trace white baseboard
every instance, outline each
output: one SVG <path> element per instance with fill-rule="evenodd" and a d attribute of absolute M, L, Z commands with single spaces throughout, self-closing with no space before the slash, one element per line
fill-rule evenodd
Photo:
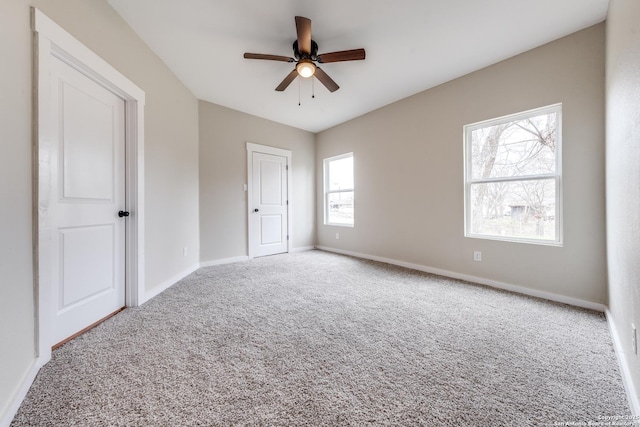
<path fill-rule="evenodd" d="M 385 263 L 456 279 L 480 284 L 500 289 L 557 302 L 601 312 L 605 312 L 606 305 L 579 299 L 506 283 L 480 277 L 458 273 L 446 270 L 382 257 L 354 252 L 323 246 L 316 246 L 317 249 L 356 257 Z"/>
<path fill-rule="evenodd" d="M 149 290 L 145 290 L 144 294 L 144 298 L 140 301 L 140 305 L 148 301 L 161 293 L 176 283 L 199 269 L 201 265 L 197 264 L 190 267 L 182 272 L 175 275 Z"/>
<path fill-rule="evenodd" d="M 38 359 L 34 359 L 31 366 L 24 377 L 23 380 L 12 401 L 7 408 L 5 413 L 0 416 L 0 427 L 9 427 L 34 381 L 42 365 Z"/>
<path fill-rule="evenodd" d="M 290 252 L 292 253 L 303 252 L 313 250 L 315 249 L 315 246 L 305 246 L 307 247 L 302 247 L 292 248 Z"/>
<path fill-rule="evenodd" d="M 236 257 L 221 259 L 214 260 L 202 262 L 200 263 L 200 267 L 207 267 L 227 264 L 245 261 L 249 260 L 249 256 L 240 256 Z"/>
<path fill-rule="evenodd" d="M 640 417 L 640 398 L 633 382 L 633 377 L 629 369 L 629 366 L 621 340 L 612 314 L 608 308 L 605 313 L 607 318 L 614 347 L 615 352 L 619 366 L 628 402 L 633 416 Z"/>

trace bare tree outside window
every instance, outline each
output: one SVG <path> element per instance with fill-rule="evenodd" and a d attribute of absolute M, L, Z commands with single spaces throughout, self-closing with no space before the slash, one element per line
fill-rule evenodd
<path fill-rule="evenodd" d="M 466 192 L 466 235 L 474 237 L 501 238 L 508 240 L 535 241 L 560 244 L 559 226 L 560 148 L 561 105 L 555 105 L 507 117 L 472 125 L 465 126 Z"/>

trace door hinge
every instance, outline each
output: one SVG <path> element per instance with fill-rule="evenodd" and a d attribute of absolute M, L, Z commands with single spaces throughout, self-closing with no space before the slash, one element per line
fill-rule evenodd
<path fill-rule="evenodd" d="M 287 240 L 289 240 L 289 235 L 287 235 Z"/>
<path fill-rule="evenodd" d="M 286 166 L 286 170 L 288 171 L 289 170 L 289 166 L 287 164 Z"/>
<path fill-rule="evenodd" d="M 287 205 L 289 205 L 289 201 L 287 199 L 286 204 Z"/>

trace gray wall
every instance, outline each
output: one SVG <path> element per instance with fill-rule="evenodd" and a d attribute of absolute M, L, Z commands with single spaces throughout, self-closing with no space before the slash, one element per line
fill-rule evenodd
<path fill-rule="evenodd" d="M 197 266 L 199 261 L 198 206 L 198 101 L 136 35 L 106 2 L 101 0 L 1 0 L 0 5 L 0 53 L 4 60 L 0 72 L 0 214 L 0 326 L 0 420 L 35 359 L 33 267 L 32 240 L 31 115 L 32 79 L 30 5 L 37 7 L 144 90 L 146 94 L 145 127 L 146 241 L 146 289 L 151 290 L 192 267 Z M 182 257 L 183 246 L 189 247 L 189 256 Z"/>
<path fill-rule="evenodd" d="M 5 412 L 8 404 L 34 360 L 35 354 L 32 243 L 31 182 L 31 43 L 28 5 L 22 0 L 3 0 L 0 4 L 0 55 L 3 59 L 3 64 L 0 68 L 0 156 L 0 343 L 0 420 Z"/>
<path fill-rule="evenodd" d="M 618 334 L 618 339 L 636 390 L 636 400 L 640 399 L 640 360 L 638 355 L 634 355 L 631 346 L 631 323 L 640 328 L 640 122 L 640 3 L 636 0 L 612 0 L 610 5 L 607 23 L 606 90 L 607 128 L 606 168 L 607 212 L 607 236 L 609 283 L 609 306 Z"/>
<path fill-rule="evenodd" d="M 397 260 L 597 303 L 607 303 L 605 252 L 604 160 L 604 24 L 600 24 L 380 109 L 319 134 L 316 153 L 317 189 L 318 245 Z M 463 125 L 560 102 L 563 107 L 564 247 L 557 247 L 464 238 L 463 180 Z M 355 228 L 323 226 L 322 162 L 325 157 L 354 151 L 355 177 Z M 482 250 L 482 262 L 472 262 L 473 250 Z M 340 232 L 340 240 L 335 239 L 335 232 Z"/>
<path fill-rule="evenodd" d="M 247 142 L 292 150 L 292 220 L 293 234 L 292 245 L 293 249 L 313 246 L 315 242 L 315 135 L 311 133 L 206 102 L 199 102 L 200 150 L 200 215 L 201 261 L 208 262 L 248 256 L 247 233 L 247 194 L 243 189 L 243 184 L 247 183 Z"/>

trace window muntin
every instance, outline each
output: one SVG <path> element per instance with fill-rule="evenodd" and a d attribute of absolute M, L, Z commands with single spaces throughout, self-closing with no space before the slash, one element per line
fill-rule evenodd
<path fill-rule="evenodd" d="M 562 245 L 561 205 L 561 103 L 551 106 L 483 122 L 465 126 L 465 236 L 472 237 L 557 245 Z"/>
<path fill-rule="evenodd" d="M 324 159 L 324 221 L 326 225 L 354 226 L 354 180 L 353 153 L 347 153 L 345 154 Z"/>

